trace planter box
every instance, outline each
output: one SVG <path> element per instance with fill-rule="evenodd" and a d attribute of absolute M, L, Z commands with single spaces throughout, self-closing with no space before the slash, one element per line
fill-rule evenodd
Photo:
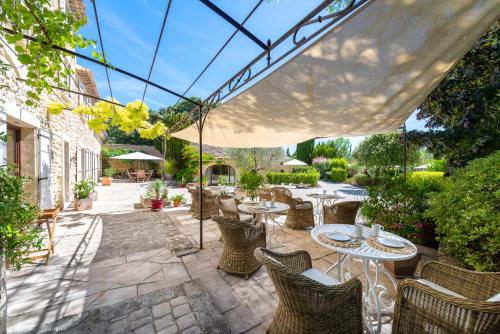
<path fill-rule="evenodd" d="M 95 191 L 91 193 L 89 197 L 92 201 L 97 201 L 98 199 L 98 193 Z"/>
<path fill-rule="evenodd" d="M 111 177 L 102 177 L 101 180 L 102 185 L 105 186 L 110 186 L 112 184 L 113 178 Z"/>
<path fill-rule="evenodd" d="M 92 204 L 93 202 L 91 198 L 81 199 L 76 199 L 75 197 L 74 202 L 74 210 L 77 211 L 88 210 L 92 209 Z"/>
<path fill-rule="evenodd" d="M 140 201 L 142 208 L 150 208 L 151 206 L 151 199 L 148 198 L 144 198 L 142 195 L 140 198 Z"/>
<path fill-rule="evenodd" d="M 421 253 L 417 253 L 417 255 L 411 259 L 400 261 L 383 261 L 384 266 L 394 277 L 399 279 L 403 278 L 414 277 L 414 274 L 422 255 Z"/>

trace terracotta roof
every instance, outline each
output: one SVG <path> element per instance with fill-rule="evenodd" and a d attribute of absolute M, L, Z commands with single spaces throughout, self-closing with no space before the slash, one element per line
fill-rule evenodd
<path fill-rule="evenodd" d="M 203 145 L 203 153 L 211 154 L 212 155 L 216 158 L 225 158 L 226 156 L 222 147 L 219 147 L 207 145 Z M 198 149 L 199 147 L 200 146 L 196 143 L 190 143 L 190 145 Z"/>
<path fill-rule="evenodd" d="M 83 2 L 83 0 L 68 0 L 68 7 L 71 12 L 79 19 L 85 17 L 85 6 Z"/>
<path fill-rule="evenodd" d="M 99 93 L 91 70 L 77 65 L 76 68 L 76 73 L 80 80 L 83 84 L 85 87 L 85 92 L 94 96 L 99 96 Z"/>

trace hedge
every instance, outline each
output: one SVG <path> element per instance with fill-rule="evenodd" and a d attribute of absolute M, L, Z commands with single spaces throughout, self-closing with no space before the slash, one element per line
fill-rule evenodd
<path fill-rule="evenodd" d="M 266 175 L 269 184 L 287 184 L 291 183 L 298 184 L 302 183 L 305 184 L 309 184 L 312 186 L 316 186 L 320 178 L 320 174 L 316 172 L 302 173 L 288 173 L 272 172 L 268 172 Z"/>
<path fill-rule="evenodd" d="M 348 167 L 348 162 L 346 158 L 333 158 L 328 160 L 328 164 L 330 168 L 338 168 L 343 169 L 347 171 Z"/>
<path fill-rule="evenodd" d="M 344 182 L 347 178 L 347 170 L 343 168 L 341 168 L 333 167 L 330 171 L 330 177 L 331 181 L 338 182 Z"/>

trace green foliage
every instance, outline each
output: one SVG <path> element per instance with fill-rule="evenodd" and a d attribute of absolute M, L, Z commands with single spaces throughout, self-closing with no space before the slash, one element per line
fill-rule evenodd
<path fill-rule="evenodd" d="M 239 184 L 242 189 L 246 191 L 247 196 L 251 197 L 252 199 L 256 197 L 258 189 L 263 185 L 264 181 L 264 177 L 260 174 L 252 171 L 242 170 L 240 176 Z"/>
<path fill-rule="evenodd" d="M 310 173 L 312 172 L 317 173 L 317 169 L 315 167 L 311 166 L 296 166 L 292 169 L 292 173 Z"/>
<path fill-rule="evenodd" d="M 229 183 L 228 181 L 228 177 L 225 175 L 220 175 L 217 181 L 217 184 L 221 186 L 227 185 Z"/>
<path fill-rule="evenodd" d="M 184 196 L 181 194 L 177 194 L 171 197 L 171 201 L 175 202 L 177 202 L 175 201 L 184 202 Z"/>
<path fill-rule="evenodd" d="M 403 166 L 403 145 L 400 139 L 400 134 L 396 133 L 389 133 L 387 134 L 377 134 L 364 139 L 356 149 L 353 155 L 358 162 L 363 165 L 374 170 L 376 175 L 380 175 L 382 171 L 395 166 Z M 419 160 L 418 147 L 414 145 L 409 145 L 407 152 L 407 166 L 414 166 Z"/>
<path fill-rule="evenodd" d="M 426 213 L 428 217 L 435 220 L 437 225 L 436 230 L 442 245 L 448 253 L 464 263 L 469 268 L 479 271 L 500 271 L 500 174 L 499 170 L 500 162 L 500 150 L 487 157 L 473 160 L 465 168 L 457 169 L 452 176 L 450 181 L 442 192 L 432 196 L 430 203 L 430 208 Z"/>
<path fill-rule="evenodd" d="M 445 160 L 432 160 L 429 164 L 427 168 L 428 171 L 435 172 L 446 172 L 447 170 L 447 161 Z"/>
<path fill-rule="evenodd" d="M 182 148 L 182 155 L 184 162 L 184 168 L 180 170 L 177 174 L 177 180 L 183 183 L 187 183 L 192 181 L 195 175 L 198 174 L 199 156 L 199 149 L 191 145 L 187 145 Z M 202 153 L 202 163 L 207 164 L 213 161 L 215 158 L 212 154 Z"/>
<path fill-rule="evenodd" d="M 255 172 L 255 173 L 264 170 L 271 168 L 273 163 L 277 163 L 283 158 L 284 154 L 282 148 L 231 148 L 226 150 L 227 153 L 230 159 L 233 160 L 238 168 Z"/>
<path fill-rule="evenodd" d="M 170 159 L 170 158 L 165 160 L 164 169 L 165 167 L 165 174 L 169 175 L 173 175 L 175 173 L 176 169 L 176 162 L 174 159 Z"/>
<path fill-rule="evenodd" d="M 17 269 L 19 270 L 23 263 L 30 262 L 27 257 L 31 250 L 41 248 L 42 240 L 39 230 L 33 222 L 36 218 L 38 213 L 37 207 L 29 202 L 29 194 L 24 192 L 25 186 L 31 180 L 26 177 L 20 177 L 13 174 L 11 170 L 3 165 L 0 169 L 0 254 Z"/>
<path fill-rule="evenodd" d="M 347 178 L 347 170 L 343 168 L 333 167 L 332 167 L 330 171 L 330 180 L 334 182 L 344 182 Z"/>
<path fill-rule="evenodd" d="M 120 155 L 129 153 L 133 152 L 131 150 L 124 148 L 116 148 L 112 149 L 108 147 L 104 146 L 102 146 L 101 151 L 101 159 L 103 167 L 105 168 L 109 167 L 109 158 Z"/>
<path fill-rule="evenodd" d="M 270 184 L 287 184 L 291 183 L 298 184 L 302 183 L 305 184 L 309 184 L 312 186 L 316 186 L 318 182 L 320 177 L 320 173 L 316 172 L 298 173 L 289 173 L 269 172 L 265 175 L 267 179 Z"/>
<path fill-rule="evenodd" d="M 75 183 L 73 187 L 74 195 L 76 199 L 84 199 L 89 198 L 91 193 L 93 192 L 96 185 L 95 181 L 91 179 L 86 179 Z"/>
<path fill-rule="evenodd" d="M 167 186 L 162 180 L 156 179 L 149 184 L 147 192 L 149 198 L 157 200 L 163 199 L 167 199 L 168 197 L 168 191 Z"/>
<path fill-rule="evenodd" d="M 435 246 L 434 229 L 434 224 L 432 220 L 427 219 L 424 215 L 430 204 L 430 197 L 433 193 L 441 191 L 445 186 L 446 182 L 442 175 L 430 174 L 419 174 L 410 176 L 406 182 L 402 176 L 384 178 L 379 184 L 368 188 L 369 192 L 368 198 L 362 203 L 361 212 L 371 223 L 379 223 L 383 225 L 385 230 L 389 231 L 420 244 L 431 246 Z"/>
<path fill-rule="evenodd" d="M 330 158 L 349 158 L 351 153 L 351 143 L 348 139 L 341 137 L 335 139 L 324 142 L 319 143 L 315 146 L 312 154 L 313 158 L 321 157 Z"/>
<path fill-rule="evenodd" d="M 329 159 L 328 162 L 330 168 L 338 168 L 343 169 L 347 171 L 348 166 L 348 162 L 346 158 L 332 158 L 334 159 Z"/>
<path fill-rule="evenodd" d="M 359 173 L 357 174 L 356 174 L 352 177 L 353 181 L 352 183 L 357 185 L 363 187 L 376 184 L 376 180 L 372 177 L 366 174 Z"/>
<path fill-rule="evenodd" d="M 111 178 L 117 171 L 115 168 L 111 167 L 104 169 L 104 176 L 107 177 Z"/>
<path fill-rule="evenodd" d="M 20 61 L 26 70 L 26 83 L 30 89 L 27 93 L 27 99 L 25 103 L 29 106 L 38 104 L 42 93 L 50 94 L 53 90 L 51 85 L 60 86 L 67 86 L 69 78 L 72 72 L 63 60 L 67 55 L 62 57 L 59 51 L 52 49 L 51 44 L 71 49 L 84 48 L 95 44 L 81 36 L 78 31 L 86 22 L 86 18 L 78 19 L 71 13 L 50 5 L 54 2 L 47 0 L 31 0 L 29 1 L 3 1 L 0 13 L 0 22 L 2 26 L 11 28 L 15 34 L 4 34 L 5 40 L 14 47 Z M 24 41 L 22 34 L 27 32 L 42 43 Z"/>
<path fill-rule="evenodd" d="M 311 164 L 313 156 L 314 144 L 314 139 L 313 139 L 300 143 L 297 144 L 296 150 L 295 152 L 298 160 L 302 161 L 308 164 Z"/>
<path fill-rule="evenodd" d="M 499 35 L 500 25 L 498 21 L 455 66 L 424 101 L 420 106 L 417 118 L 426 121 L 426 131 L 409 131 L 409 139 L 427 147 L 437 157 L 446 159 L 451 169 L 464 166 L 471 160 L 488 155 L 500 149 L 500 136 L 499 98 L 500 78 Z"/>

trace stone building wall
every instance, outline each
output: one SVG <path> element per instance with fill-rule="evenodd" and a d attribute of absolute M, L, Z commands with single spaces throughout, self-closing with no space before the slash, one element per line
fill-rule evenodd
<path fill-rule="evenodd" d="M 68 110 L 59 116 L 49 115 L 45 110 L 50 101 L 64 102 L 72 106 L 90 102 L 79 95 L 56 91 L 50 96 L 41 96 L 40 106 L 34 107 L 26 106 L 25 102 L 28 89 L 21 79 L 26 77 L 25 70 L 18 61 L 12 46 L 6 45 L 0 42 L 0 61 L 8 65 L 7 73 L 1 76 L 2 83 L 9 88 L 0 90 L 0 132 L 6 132 L 7 126 L 19 129 L 21 136 L 20 149 L 20 174 L 31 177 L 31 182 L 27 190 L 31 193 L 34 203 L 49 203 L 53 206 L 63 207 L 65 203 L 68 204 L 72 197 L 71 190 L 75 181 L 90 176 L 82 170 L 87 169 L 82 164 L 86 156 L 89 166 L 93 166 L 92 177 L 97 177 L 100 169 L 100 163 L 99 159 L 101 140 L 93 131 L 89 129 L 83 116 L 77 115 Z M 39 179 L 41 173 L 40 166 L 46 156 L 42 156 L 40 148 L 41 140 L 40 134 L 48 133 L 50 144 L 50 165 L 48 169 L 50 177 L 45 181 Z M 85 87 L 75 72 L 71 85 L 71 89 L 87 92 L 91 90 L 95 91 L 95 87 Z M 49 198 L 42 198 L 39 182 L 48 182 Z M 1 148 L 0 153 L 0 161 L 5 160 L 6 148 Z M 75 70 L 77 65 L 73 61 L 67 60 L 71 67 Z M 65 144 L 68 150 L 69 157 L 64 154 Z M 64 1 L 58 0 L 61 5 L 65 6 Z"/>

